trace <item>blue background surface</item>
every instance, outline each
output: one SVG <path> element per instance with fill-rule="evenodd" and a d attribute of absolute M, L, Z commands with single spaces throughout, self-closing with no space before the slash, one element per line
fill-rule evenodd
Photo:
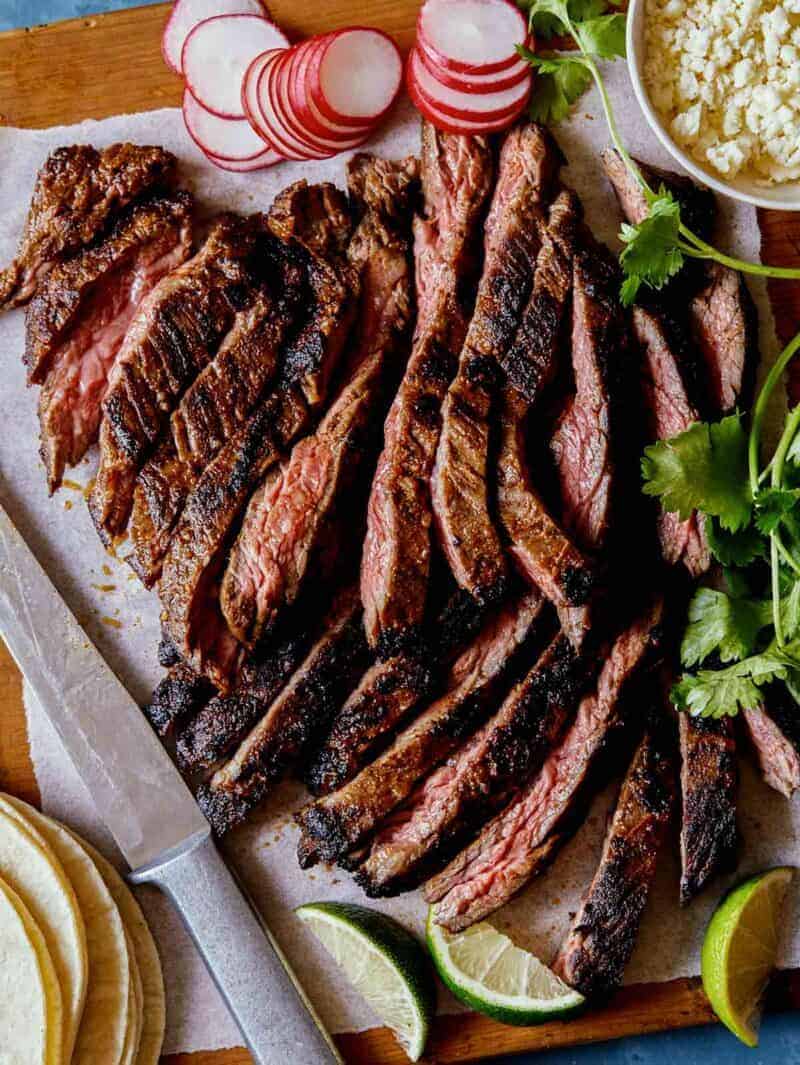
<path fill-rule="evenodd" d="M 754 1051 L 743 1047 L 721 1027 L 707 1027 L 652 1036 L 634 1038 L 586 1047 L 499 1059 L 484 1064 L 543 1065 L 713 1065 L 800 1065 L 800 1029 L 796 1013 L 767 1017 L 763 1024 L 760 1047 Z M 0 30 L 41 23 L 115 9 L 136 7 L 140 0 L 0 0 Z"/>

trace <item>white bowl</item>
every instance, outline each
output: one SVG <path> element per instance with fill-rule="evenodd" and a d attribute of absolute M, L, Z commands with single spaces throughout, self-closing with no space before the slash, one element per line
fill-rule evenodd
<path fill-rule="evenodd" d="M 649 100 L 643 78 L 644 52 L 644 32 L 646 0 L 630 0 L 628 8 L 627 33 L 627 56 L 628 66 L 635 94 L 649 124 L 660 141 L 677 162 L 697 180 L 719 192 L 755 206 L 793 211 L 800 211 L 800 180 L 771 186 L 759 185 L 752 177 L 738 176 L 728 181 L 708 169 L 702 167 L 676 144 Z"/>

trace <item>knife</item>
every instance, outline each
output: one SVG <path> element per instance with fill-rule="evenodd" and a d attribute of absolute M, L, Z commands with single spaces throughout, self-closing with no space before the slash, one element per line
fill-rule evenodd
<path fill-rule="evenodd" d="M 7 514 L 0 505 L 0 633 L 54 727 L 66 751 L 132 870 L 131 883 L 155 883 L 172 899 L 238 1025 L 257 1065 L 328 1065 L 343 1062 L 292 971 L 284 955 L 215 846 L 209 826 L 171 760 L 135 703 L 73 616 Z"/>

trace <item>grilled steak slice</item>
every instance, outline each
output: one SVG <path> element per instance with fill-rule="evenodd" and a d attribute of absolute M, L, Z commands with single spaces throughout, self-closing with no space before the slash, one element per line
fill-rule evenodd
<path fill-rule="evenodd" d="M 541 764 L 543 757 L 558 738 L 587 678 L 588 663 L 582 660 L 565 637 L 559 633 L 526 676 L 513 687 L 498 711 L 468 742 L 422 782 L 405 806 L 397 811 L 377 835 L 370 854 L 358 877 L 369 895 L 391 895 L 414 886 L 473 835 L 491 814 L 507 802 L 510 794 Z"/>
<path fill-rule="evenodd" d="M 486 139 L 443 134 L 425 122 L 423 132 L 421 175 L 426 217 L 415 219 L 415 248 L 418 315 L 411 357 L 385 424 L 384 445 L 372 484 L 361 572 L 361 591 L 365 612 L 365 628 L 370 645 L 388 657 L 419 638 L 427 601 L 431 554 L 431 505 L 429 483 L 441 426 L 441 406 L 453 376 L 466 333 L 478 257 L 476 237 L 491 188 L 493 173 L 491 148 Z"/>
<path fill-rule="evenodd" d="M 296 445 L 282 473 L 279 488 L 268 498 L 257 492 L 250 503 L 223 579 L 221 594 L 222 608 L 232 632 L 247 646 L 254 646 L 274 625 L 282 610 L 296 601 L 329 525 L 371 455 L 375 424 L 385 413 L 385 379 L 397 376 L 395 365 L 405 361 L 411 312 L 410 225 L 410 196 L 414 189 L 415 168 L 409 164 L 394 164 L 368 156 L 356 156 L 349 166 L 352 197 L 366 206 L 348 250 L 349 262 L 361 279 L 359 314 L 347 360 L 350 377 L 315 433 Z"/>
<path fill-rule="evenodd" d="M 736 822 L 736 793 L 738 781 L 733 723 L 731 718 L 712 719 L 692 717 L 686 713 L 679 713 L 682 811 L 680 845 L 682 870 L 680 888 L 680 902 L 685 905 L 696 896 L 716 873 L 727 871 L 735 866 L 738 843 L 738 832 Z"/>
<path fill-rule="evenodd" d="M 339 596 L 324 627 L 324 634 L 314 645 L 282 692 L 247 736 L 233 755 L 198 792 L 198 800 L 216 833 L 222 835 L 244 818 L 259 804 L 290 765 L 296 761 L 329 719 L 344 693 L 352 686 L 367 661 L 368 652 L 361 621 L 361 605 L 356 589 L 352 588 Z"/>
<path fill-rule="evenodd" d="M 86 144 L 56 149 L 47 159 L 38 174 L 27 219 L 16 259 L 0 273 L 0 311 L 25 303 L 32 297 L 41 281 L 55 264 L 91 242 L 108 227 L 115 215 L 135 199 L 157 188 L 171 186 L 174 181 L 177 161 L 172 154 L 159 147 L 121 143 L 98 151 Z"/>
<path fill-rule="evenodd" d="M 387 750 L 338 791 L 307 806 L 297 817 L 302 829 L 317 841 L 319 854 L 326 860 L 336 859 L 364 840 L 380 821 L 407 798 L 422 776 L 451 753 L 476 727 L 485 713 L 488 703 L 509 673 L 520 649 L 531 642 L 541 617 L 543 601 L 537 591 L 501 610 L 484 628 L 472 645 L 458 658 L 451 668 L 444 695 L 423 712 L 411 726 L 401 733 Z"/>
<path fill-rule="evenodd" d="M 670 753 L 658 732 L 648 731 L 638 745 L 623 783 L 606 836 L 598 868 L 551 967 L 562 980 L 588 997 L 608 994 L 619 986 L 635 945 L 641 919 L 655 874 L 658 853 L 667 832 L 674 796 L 674 781 Z"/>
<path fill-rule="evenodd" d="M 214 768 L 228 755 L 257 723 L 277 697 L 299 665 L 308 648 L 308 638 L 303 632 L 279 640 L 258 660 L 245 662 L 238 687 L 228 696 L 217 695 L 177 729 L 176 754 L 179 767 L 186 773 Z"/>
<path fill-rule="evenodd" d="M 428 901 L 437 903 L 436 921 L 451 931 L 461 930 L 495 911 L 526 885 L 552 859 L 558 847 L 568 836 L 594 770 L 620 720 L 622 691 L 650 659 L 658 642 L 663 607 L 660 600 L 617 638 L 601 670 L 596 690 L 582 699 L 575 720 L 557 747 L 551 752 L 535 779 L 484 830 L 478 838 L 455 858 L 445 870 L 427 882 L 425 893 Z"/>
<path fill-rule="evenodd" d="M 107 545 L 123 532 L 129 518 L 136 476 L 154 447 L 175 404 L 196 375 L 209 362 L 236 315 L 252 298 L 258 226 L 255 221 L 226 216 L 217 222 L 199 254 L 161 281 L 140 307 L 128 331 L 108 383 L 100 435 L 100 464 L 89 505 L 98 533 Z"/>
<path fill-rule="evenodd" d="M 530 294 L 546 216 L 546 209 L 563 157 L 549 134 L 540 126 L 527 123 L 514 128 L 505 139 L 500 158 L 498 179 L 485 230 L 485 261 L 473 315 L 459 359 L 458 369 L 442 407 L 442 423 L 431 486 L 432 502 L 439 542 L 457 584 L 482 604 L 500 600 L 509 581 L 505 556 L 489 507 L 489 458 L 490 416 L 499 381 L 497 366 L 511 345 Z"/>
<path fill-rule="evenodd" d="M 198 672 L 205 673 L 224 692 L 228 691 L 241 659 L 241 646 L 227 627 L 218 599 L 218 583 L 232 527 L 258 483 L 269 475 L 271 485 L 279 474 L 279 464 L 294 441 L 307 431 L 326 396 L 330 379 L 339 361 L 353 316 L 358 280 L 344 261 L 324 259 L 312 244 L 303 246 L 299 235 L 290 237 L 304 251 L 313 298 L 311 316 L 285 351 L 276 391 L 267 397 L 206 468 L 189 497 L 165 555 L 158 591 L 165 609 L 164 625 L 185 660 L 193 663 Z M 327 246 L 324 237 L 324 220 L 313 221 L 312 236 L 319 247 Z M 330 208 L 331 190 L 319 203 L 331 211 L 331 228 L 338 232 L 338 215 Z M 297 194 L 297 202 L 304 204 L 309 197 Z M 304 223 L 310 227 L 314 216 L 305 216 Z"/>
<path fill-rule="evenodd" d="M 679 434 L 700 418 L 692 401 L 683 370 L 686 361 L 684 352 L 676 345 L 666 317 L 653 309 L 638 306 L 633 309 L 632 320 L 634 334 L 643 354 L 643 388 L 650 422 L 649 439 L 667 439 Z M 659 538 L 664 559 L 670 565 L 682 564 L 692 577 L 698 577 L 707 571 L 711 562 L 710 551 L 706 540 L 703 515 L 695 513 L 683 522 L 676 513 L 660 512 L 658 519 Z"/>
<path fill-rule="evenodd" d="M 728 267 L 710 263 L 686 263 L 677 279 L 669 284 L 655 304 L 674 303 L 681 307 L 688 301 L 688 321 L 692 337 L 702 357 L 709 410 L 715 417 L 751 403 L 759 358 L 757 312 L 743 278 Z M 651 188 L 657 190 L 661 184 L 681 203 L 682 218 L 686 225 L 704 239 L 710 239 L 717 214 L 716 202 L 713 193 L 681 175 L 648 166 L 636 161 Z M 647 216 L 648 208 L 644 193 L 614 150 L 603 152 L 603 164 L 616 193 L 623 213 L 629 222 L 637 223 Z"/>
<path fill-rule="evenodd" d="M 170 735 L 185 722 L 192 718 L 212 697 L 213 689 L 206 680 L 184 663 L 178 663 L 172 667 L 153 692 L 150 701 L 142 710 L 159 736 L 164 737 Z"/>
<path fill-rule="evenodd" d="M 766 783 L 789 800 L 800 787 L 800 725 L 798 721 L 797 706 L 784 685 L 775 683 L 767 688 L 764 705 L 748 711 L 743 716 L 760 770 Z"/>
<path fill-rule="evenodd" d="M 43 385 L 39 400 L 41 451 L 51 493 L 59 487 L 66 465 L 76 465 L 96 440 L 109 376 L 129 325 L 141 301 L 165 275 L 185 261 L 191 250 L 191 198 L 183 192 L 171 196 L 160 195 L 132 206 L 118 217 L 109 234 L 55 266 L 43 280 L 26 313 L 26 356 L 30 380 Z"/>

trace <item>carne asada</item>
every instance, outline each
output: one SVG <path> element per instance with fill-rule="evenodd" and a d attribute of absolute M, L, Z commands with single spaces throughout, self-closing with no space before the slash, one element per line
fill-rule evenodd
<path fill-rule="evenodd" d="M 192 719 L 211 698 L 213 694 L 213 689 L 206 679 L 200 676 L 188 665 L 178 662 L 169 671 L 155 689 L 148 704 L 143 708 L 144 713 L 159 736 L 169 736 L 184 723 Z"/>
<path fill-rule="evenodd" d="M 670 752 L 663 736 L 664 729 L 657 726 L 645 733 L 636 750 L 620 790 L 597 870 L 551 967 L 561 979 L 588 997 L 609 994 L 621 984 L 625 968 L 633 951 L 641 919 L 655 874 L 658 854 L 667 832 L 674 798 L 674 779 Z"/>
<path fill-rule="evenodd" d="M 59 488 L 66 465 L 76 465 L 97 438 L 103 400 L 118 351 L 137 308 L 162 277 L 183 263 L 191 252 L 191 198 L 185 193 L 157 196 L 135 204 L 118 216 L 109 233 L 54 267 L 41 282 L 26 314 L 26 359 L 30 381 L 44 385 L 39 398 L 41 450 L 51 493 Z"/>
<path fill-rule="evenodd" d="M 361 200 L 365 211 L 348 249 L 348 260 L 361 279 L 360 310 L 351 347 L 346 356 L 349 378 L 315 433 L 296 445 L 270 498 L 258 492 L 252 498 L 226 570 L 221 589 L 222 608 L 232 632 L 247 646 L 254 646 L 275 623 L 282 610 L 296 600 L 329 522 L 365 464 L 377 418 L 383 421 L 386 379 L 407 356 L 406 343 L 411 315 L 410 236 L 409 201 L 414 188 L 416 167 L 408 163 L 396 165 L 363 154 L 352 159 L 349 168 L 352 200 Z"/>
<path fill-rule="evenodd" d="M 561 843 L 568 837 L 597 765 L 621 719 L 623 692 L 649 662 L 659 646 L 662 604 L 660 599 L 617 638 L 602 668 L 596 690 L 582 699 L 574 721 L 557 747 L 548 756 L 538 774 L 450 865 L 427 883 L 425 893 L 428 901 L 437 903 L 435 920 L 452 932 L 465 928 L 501 907 L 551 861 Z"/>
<path fill-rule="evenodd" d="M 98 151 L 87 144 L 56 149 L 47 159 L 38 173 L 27 218 L 16 259 L 0 273 L 0 311 L 26 303 L 34 294 L 39 284 L 56 263 L 90 243 L 112 223 L 116 214 L 137 198 L 155 189 L 171 187 L 174 181 L 177 161 L 172 154 L 159 147 L 120 143 Z"/>
<path fill-rule="evenodd" d="M 404 808 L 399 809 L 376 838 L 369 857 L 357 877 L 369 896 L 391 895 L 416 885 L 480 827 L 539 766 L 547 753 L 558 739 L 586 683 L 590 665 L 578 655 L 567 638 L 559 632 L 526 676 L 512 688 L 497 713 L 463 746 L 421 783 Z"/>
<path fill-rule="evenodd" d="M 316 840 L 318 853 L 326 860 L 337 859 L 362 841 L 382 819 L 409 796 L 416 783 L 474 731 L 484 715 L 489 701 L 497 692 L 522 647 L 529 646 L 540 627 L 543 602 L 539 592 L 530 592 L 500 611 L 489 621 L 472 645 L 457 659 L 450 670 L 445 694 L 420 715 L 413 724 L 399 735 L 388 749 L 339 790 L 307 806 L 297 818 L 304 831 Z"/>
<path fill-rule="evenodd" d="M 506 136 L 501 152 L 495 191 L 485 228 L 485 260 L 474 312 L 459 359 L 458 369 L 443 404 L 441 429 L 431 484 L 432 503 L 439 543 L 458 585 L 470 593 L 480 604 L 500 600 L 508 582 L 507 565 L 499 534 L 490 513 L 489 457 L 490 417 L 500 378 L 497 367 L 512 343 L 530 293 L 549 202 L 563 157 L 548 133 L 539 125 L 525 124 L 515 128 Z"/>
<path fill-rule="evenodd" d="M 231 757 L 198 792 L 198 801 L 216 832 L 222 835 L 247 816 L 264 798 L 290 765 L 296 761 L 326 723 L 344 695 L 354 683 L 367 661 L 368 652 L 361 621 L 361 605 L 356 588 L 349 588 L 337 598 L 323 627 L 323 635 L 315 644 L 283 690 Z"/>
<path fill-rule="evenodd" d="M 743 713 L 744 723 L 749 735 L 760 770 L 766 783 L 789 800 L 800 787 L 800 722 L 798 718 L 797 707 L 785 685 L 773 684 L 766 689 L 764 704 Z"/>
<path fill-rule="evenodd" d="M 411 357 L 386 421 L 383 448 L 372 485 L 361 571 L 361 587 L 367 639 L 382 655 L 392 655 L 420 638 L 427 603 L 431 554 L 431 504 L 429 483 L 441 426 L 441 405 L 454 375 L 467 330 L 478 260 L 478 233 L 491 190 L 493 167 L 491 147 L 485 138 L 442 134 L 427 122 L 423 124 L 421 176 L 426 217 L 415 219 L 417 322 Z"/>

